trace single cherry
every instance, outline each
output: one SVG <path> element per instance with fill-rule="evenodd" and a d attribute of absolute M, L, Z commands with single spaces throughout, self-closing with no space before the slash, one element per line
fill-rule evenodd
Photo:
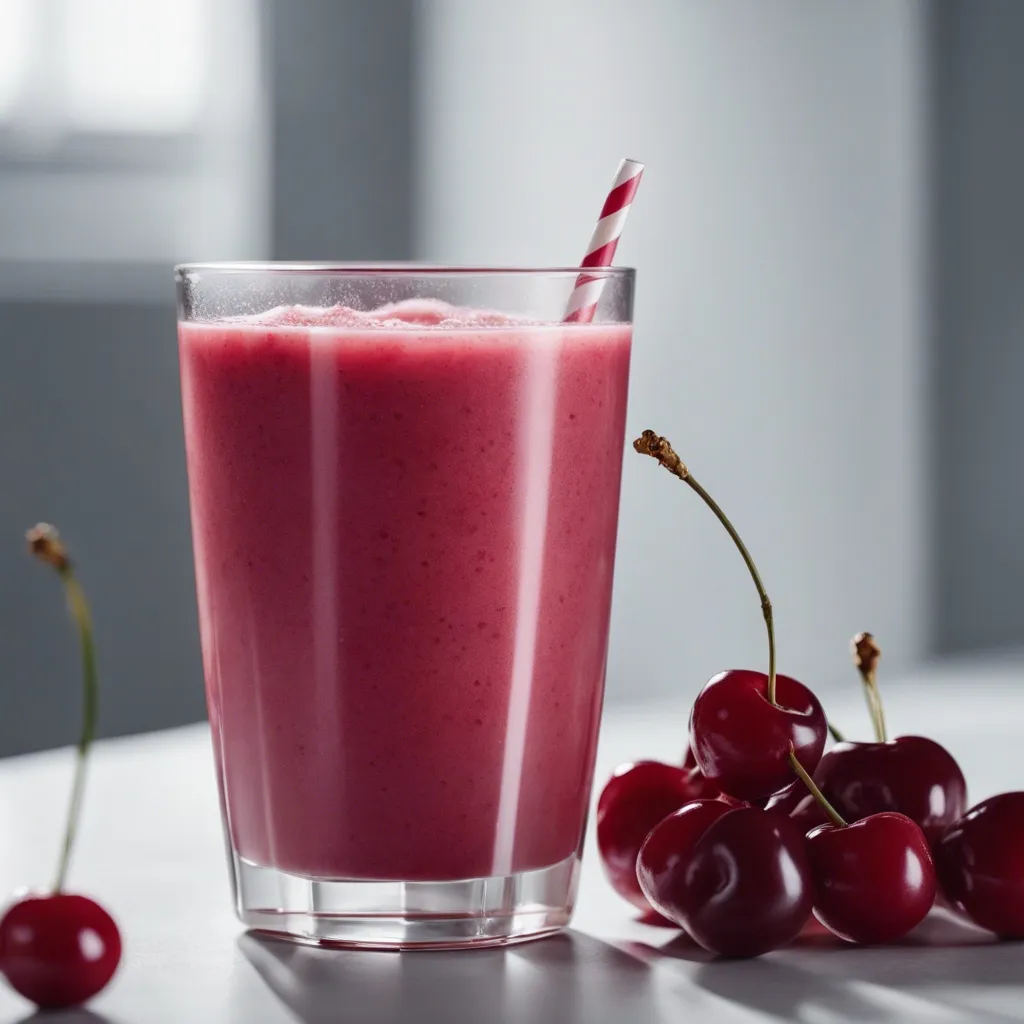
<path fill-rule="evenodd" d="M 935 843 L 946 828 L 963 814 L 967 806 L 966 782 L 957 762 L 945 748 L 931 739 L 918 736 L 904 736 L 888 741 L 882 703 L 877 684 L 877 666 L 882 651 L 871 633 L 859 633 L 852 641 L 854 661 L 861 675 L 876 737 L 875 743 L 839 743 L 824 755 L 813 774 L 816 782 L 828 800 L 844 818 L 852 822 L 883 811 L 894 811 L 907 816 L 921 827 L 930 843 Z"/>
<path fill-rule="evenodd" d="M 994 796 L 978 804 L 947 829 L 936 845 L 934 853 L 941 886 L 951 902 L 977 924 L 1005 938 L 1024 939 L 1024 792 L 1016 791 Z"/>
<path fill-rule="evenodd" d="M 794 749 L 802 765 L 813 771 L 822 755 L 828 728 L 824 712 L 816 697 L 801 683 L 785 675 L 776 675 L 776 701 L 769 700 L 768 689 L 769 677 L 763 673 L 749 670 L 731 670 L 717 674 L 706 684 L 693 705 L 690 724 L 691 740 L 699 766 L 706 777 L 726 793 L 744 800 L 764 799 L 790 784 L 795 779 L 788 760 L 789 750 Z"/>
<path fill-rule="evenodd" d="M 946 828 L 962 815 L 966 807 L 966 782 L 958 764 L 945 748 L 927 737 L 902 736 L 882 743 L 841 743 L 826 752 L 814 773 L 815 780 L 827 798 L 845 819 L 855 821 L 880 812 L 893 811 L 906 816 L 919 825 L 930 843 L 936 842 Z"/>
<path fill-rule="evenodd" d="M 116 923 L 100 905 L 86 897 L 66 892 L 64 888 L 80 812 L 87 756 L 94 735 L 98 708 L 98 685 L 90 610 L 67 552 L 55 529 L 42 523 L 27 534 L 31 553 L 56 569 L 64 585 L 70 611 L 81 641 L 84 701 L 82 730 L 78 746 L 76 768 L 64 840 L 55 884 L 52 893 L 34 894 L 18 899 L 6 911 L 0 923 L 0 970 L 14 989 L 41 1008 L 52 1009 L 81 1004 L 105 988 L 117 968 L 121 953 L 121 939 Z"/>
<path fill-rule="evenodd" d="M 806 770 L 813 771 L 822 755 L 828 730 L 827 720 L 818 700 L 806 687 L 789 677 L 777 675 L 774 624 L 772 606 L 756 565 L 735 527 L 704 487 L 697 481 L 666 439 L 647 429 L 633 444 L 636 452 L 650 456 L 680 480 L 686 483 L 704 502 L 726 530 L 745 563 L 759 597 L 768 638 L 768 673 L 736 669 L 718 674 L 705 685 L 694 704 L 690 721 L 690 744 L 697 763 L 704 775 L 725 793 L 744 801 L 760 801 L 789 784 L 795 778 L 788 759 L 793 750 Z"/>
<path fill-rule="evenodd" d="M 932 907 L 936 892 L 936 876 L 927 840 L 919 826 L 903 814 L 885 812 L 872 815 L 844 827 L 826 823 L 814 829 L 807 836 L 807 850 L 815 885 L 814 914 L 821 923 L 839 937 L 851 942 L 866 944 L 886 943 L 904 936 L 921 922 Z"/>
<path fill-rule="evenodd" d="M 121 939 L 116 923 L 100 905 L 84 896 L 60 892 L 53 894 L 26 897 L 13 905 L 0 922 L 0 962 L 4 975 L 15 990 L 41 1008 L 60 1008 L 81 1004 L 102 990 L 114 974 L 121 956 Z"/>
<path fill-rule="evenodd" d="M 833 823 L 819 826 L 806 835 L 806 843 L 815 889 L 814 913 L 817 919 L 834 934 L 848 941 L 866 944 L 892 941 L 905 935 L 926 916 L 934 901 L 937 889 L 934 865 L 926 838 L 918 825 L 904 815 L 886 812 L 872 815 L 851 825 L 844 820 L 794 757 L 793 768 Z"/>
<path fill-rule="evenodd" d="M 698 944 L 718 956 L 753 957 L 787 944 L 800 933 L 811 913 L 813 886 L 802 833 L 784 817 L 752 807 L 738 808 L 717 814 L 715 809 L 700 804 L 697 809 L 685 809 L 654 830 L 640 856 L 640 876 L 655 908 L 682 926 Z M 704 831 L 694 840 L 693 835 L 705 823 Z M 678 841 L 679 851 L 673 855 L 672 846 Z"/>
<path fill-rule="evenodd" d="M 649 904 L 639 885 L 636 872 L 637 856 L 648 833 L 664 818 L 691 801 L 718 796 L 718 789 L 707 782 L 698 769 L 690 769 L 655 761 L 641 761 L 620 766 L 603 789 L 597 805 L 597 842 L 605 873 L 615 890 L 640 910 L 649 910 Z"/>

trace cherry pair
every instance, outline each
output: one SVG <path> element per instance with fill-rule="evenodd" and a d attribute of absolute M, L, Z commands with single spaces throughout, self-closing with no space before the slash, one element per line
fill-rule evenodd
<path fill-rule="evenodd" d="M 95 730 L 98 700 L 98 686 L 90 611 L 66 550 L 55 529 L 42 523 L 27 534 L 31 553 L 57 570 L 65 589 L 69 607 L 81 640 L 84 689 L 83 726 L 62 853 L 53 892 L 20 897 L 7 909 L 0 923 L 0 970 L 14 989 L 41 1008 L 53 1009 L 82 1004 L 103 989 L 116 971 L 121 955 L 121 939 L 116 923 L 100 905 L 85 896 L 68 893 L 64 888 L 80 810 L 86 760 Z"/>

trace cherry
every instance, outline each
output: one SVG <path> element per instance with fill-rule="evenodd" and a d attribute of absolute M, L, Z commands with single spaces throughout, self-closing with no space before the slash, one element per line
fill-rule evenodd
<path fill-rule="evenodd" d="M 0 921 L 0 969 L 14 989 L 41 1008 L 62 1008 L 83 1003 L 104 988 L 115 972 L 121 955 L 121 939 L 116 923 L 100 905 L 84 896 L 59 892 L 54 894 L 30 895 L 13 904 Z"/>
<path fill-rule="evenodd" d="M 712 820 L 690 849 L 674 859 L 656 860 L 660 839 L 646 857 L 641 853 L 644 878 L 660 864 L 665 865 L 649 894 L 657 909 L 681 925 L 699 945 L 721 957 L 754 957 L 788 943 L 800 933 L 811 913 L 813 890 L 803 837 L 795 826 L 780 815 L 769 814 L 755 807 L 735 808 Z M 670 828 L 686 830 L 676 819 Z M 712 816 L 709 811 L 693 812 Z"/>
<path fill-rule="evenodd" d="M 890 942 L 905 935 L 924 919 L 933 904 L 936 892 L 936 876 L 927 840 L 919 826 L 904 814 L 886 812 L 871 815 L 850 825 L 824 824 L 812 830 L 805 840 L 815 886 L 814 914 L 821 923 L 837 936 L 851 942 L 869 944 Z"/>
<path fill-rule="evenodd" d="M 696 843 L 712 823 L 730 811 L 731 807 L 720 800 L 698 800 L 687 804 L 663 819 L 655 826 L 643 842 L 636 863 L 636 877 L 645 896 L 661 915 L 671 920 L 678 920 L 681 912 L 674 898 L 675 885 L 685 871 L 685 863 Z"/>
<path fill-rule="evenodd" d="M 962 815 L 967 805 L 966 782 L 958 764 L 945 748 L 927 737 L 904 736 L 881 743 L 841 743 L 825 753 L 814 773 L 814 779 L 832 805 L 846 820 L 855 821 L 883 811 L 894 811 L 906 816 L 919 825 L 930 843 L 935 843 L 946 828 Z"/>
<path fill-rule="evenodd" d="M 1024 939 L 1024 792 L 1016 791 L 994 796 L 978 804 L 945 831 L 934 849 L 936 865 L 943 890 L 951 902 L 977 924 L 1005 938 Z"/>
<path fill-rule="evenodd" d="M 862 631 L 851 642 L 855 664 L 861 676 L 876 736 L 875 743 L 840 743 L 824 755 L 814 774 L 814 780 L 840 815 L 851 821 L 884 811 L 894 811 L 909 817 L 921 827 L 930 843 L 936 842 L 944 829 L 962 815 L 967 806 L 966 782 L 958 764 L 946 749 L 932 740 L 917 736 L 904 736 L 891 741 L 887 739 L 884 711 L 877 683 L 877 667 L 882 651 L 872 634 Z"/>
<path fill-rule="evenodd" d="M 814 914 L 825 927 L 847 941 L 866 943 L 888 942 L 907 933 L 925 917 L 934 902 L 937 889 L 935 871 L 927 841 L 919 826 L 904 815 L 888 812 L 872 815 L 851 825 L 844 820 L 792 754 L 792 767 L 832 822 L 812 829 L 805 839 L 816 891 Z"/>
<path fill-rule="evenodd" d="M 69 893 L 64 889 L 80 813 L 87 757 L 94 736 L 98 707 L 98 684 L 90 609 L 65 547 L 54 527 L 39 523 L 27 536 L 31 553 L 56 570 L 65 588 L 68 606 L 80 638 L 83 675 L 83 715 L 68 817 L 53 893 L 32 894 L 13 902 L 0 921 L 0 970 L 15 990 L 44 1009 L 67 1007 L 83 1003 L 104 988 L 114 974 L 121 956 L 121 939 L 116 923 L 98 903 L 84 896 Z"/>
<path fill-rule="evenodd" d="M 732 670 L 718 674 L 707 683 L 694 704 L 690 722 L 691 747 L 702 773 L 725 793 L 747 802 L 766 798 L 794 780 L 788 757 L 792 749 L 804 767 L 813 772 L 821 756 L 829 726 L 819 702 L 806 687 L 787 676 L 777 676 L 773 608 L 756 566 L 735 527 L 703 486 L 698 483 L 667 440 L 646 429 L 634 443 L 636 452 L 650 456 L 689 487 L 701 498 L 726 530 L 745 563 L 759 597 L 768 639 L 768 674 L 744 670 Z"/>
<path fill-rule="evenodd" d="M 664 818 L 685 804 L 701 798 L 714 798 L 718 793 L 717 788 L 707 782 L 698 769 L 690 769 L 655 761 L 640 761 L 619 766 L 603 789 L 597 805 L 597 842 L 605 872 L 615 891 L 641 910 L 649 910 L 649 905 L 638 883 L 636 872 L 637 855 L 648 833 Z"/>
<path fill-rule="evenodd" d="M 726 793 L 744 800 L 762 799 L 787 786 L 795 778 L 787 757 L 792 748 L 805 768 L 812 771 L 822 756 L 828 728 L 824 711 L 815 696 L 799 682 L 783 674 L 776 677 L 777 704 L 768 699 L 768 677 L 763 673 L 746 670 L 732 670 L 715 675 L 705 686 L 694 703 L 690 721 L 691 741 L 699 766 L 706 777 Z"/>

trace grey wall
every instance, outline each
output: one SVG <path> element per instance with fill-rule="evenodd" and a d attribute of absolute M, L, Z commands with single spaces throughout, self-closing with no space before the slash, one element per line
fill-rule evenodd
<path fill-rule="evenodd" d="M 1021 126 L 1024 92 L 1024 5 L 1014 0 L 945 0 L 932 6 L 933 115 L 933 335 L 935 347 L 934 403 L 931 434 L 936 440 L 931 478 L 931 504 L 937 524 L 933 554 L 933 646 L 943 652 L 1024 644 L 1024 546 L 1021 542 L 1021 510 L 1024 506 L 1024 403 L 1021 396 L 1024 373 L 1024 142 Z"/>
<path fill-rule="evenodd" d="M 80 563 L 83 581 L 93 602 L 104 696 L 101 726 L 105 735 L 132 732 L 195 720 L 204 712 L 196 622 L 172 305 L 146 305 L 9 302 L 0 305 L 0 644 L 3 677 L 0 683 L 0 752 L 11 753 L 73 741 L 80 721 L 80 666 L 57 577 L 24 554 L 23 531 L 41 518 L 58 524 Z"/>
<path fill-rule="evenodd" d="M 275 259 L 394 260 L 410 258 L 412 226 L 413 134 L 411 97 L 414 37 L 413 0 L 379 0 L 353 3 L 334 0 L 265 0 L 264 15 L 271 121 L 272 248 Z"/>
<path fill-rule="evenodd" d="M 620 156 L 640 158 L 649 165 L 619 251 L 619 262 L 637 265 L 639 275 L 629 429 L 652 427 L 668 435 L 737 523 L 760 566 L 776 606 L 781 668 L 820 688 L 853 684 L 847 653 L 848 636 L 865 627 L 881 636 L 892 669 L 923 656 L 926 535 L 923 290 L 924 66 L 921 6 L 914 2 L 826 0 L 642 0 L 631 5 L 607 0 L 525 0 L 513 5 L 461 0 L 425 4 L 419 86 L 422 169 L 419 256 L 441 260 L 552 263 L 577 262 Z M 646 460 L 626 455 L 609 683 L 612 699 L 691 695 L 719 668 L 765 663 L 763 626 L 750 580 L 720 527 L 691 494 Z"/>

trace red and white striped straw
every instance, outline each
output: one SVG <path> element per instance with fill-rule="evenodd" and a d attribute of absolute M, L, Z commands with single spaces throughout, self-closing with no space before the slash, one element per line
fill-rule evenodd
<path fill-rule="evenodd" d="M 634 160 L 622 159 L 611 189 L 603 205 L 600 216 L 581 264 L 581 268 L 605 268 L 611 266 L 615 251 L 640 181 L 644 165 Z M 578 277 L 570 297 L 564 322 L 588 323 L 592 320 L 604 288 L 605 278 L 581 272 Z"/>

